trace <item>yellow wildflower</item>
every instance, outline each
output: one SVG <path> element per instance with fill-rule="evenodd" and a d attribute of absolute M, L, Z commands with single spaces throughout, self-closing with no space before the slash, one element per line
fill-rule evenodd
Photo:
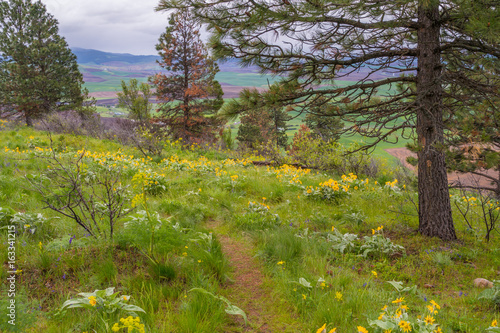
<path fill-rule="evenodd" d="M 410 323 L 403 320 L 401 320 L 398 324 L 403 332 L 411 332 L 411 325 Z"/>
<path fill-rule="evenodd" d="M 496 319 L 494 320 L 493 320 L 490 326 L 493 327 L 497 327 L 498 324 Z"/>
<path fill-rule="evenodd" d="M 316 333 L 323 333 L 326 329 L 326 322 L 323 326 L 318 329 Z"/>
<path fill-rule="evenodd" d="M 376 271 L 372 271 L 373 276 L 376 278 L 378 277 L 378 275 Z"/>
<path fill-rule="evenodd" d="M 391 302 L 393 303 L 399 303 L 404 302 L 404 297 L 402 297 L 397 299 L 393 301 Z"/>
<path fill-rule="evenodd" d="M 433 306 L 439 310 L 440 308 L 440 306 L 433 300 L 430 301 L 430 302 Z"/>
<path fill-rule="evenodd" d="M 358 333 L 368 333 L 368 330 L 365 328 L 361 326 L 357 326 Z"/>
<path fill-rule="evenodd" d="M 91 296 L 87 298 L 89 299 L 89 303 L 93 306 L 95 306 L 97 303 L 96 298 L 95 296 Z"/>
<path fill-rule="evenodd" d="M 432 316 L 428 315 L 424 320 L 424 323 L 425 321 L 426 325 L 430 325 L 428 324 L 432 325 L 433 324 L 435 320 Z"/>
<path fill-rule="evenodd" d="M 342 301 L 342 298 L 343 296 L 341 292 L 336 292 L 336 294 L 335 298 L 340 301 Z"/>

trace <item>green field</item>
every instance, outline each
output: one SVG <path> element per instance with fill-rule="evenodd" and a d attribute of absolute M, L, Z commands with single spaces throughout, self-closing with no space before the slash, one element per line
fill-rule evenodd
<path fill-rule="evenodd" d="M 113 91 L 121 91 L 121 80 L 127 81 L 131 78 L 135 78 L 142 82 L 147 82 L 147 77 L 141 75 L 136 72 L 110 69 L 93 72 L 91 74 L 101 78 L 104 82 L 89 82 L 84 85 L 90 92 Z M 256 73 L 218 72 L 216 78 L 220 83 L 224 83 L 235 86 L 247 87 L 248 86 L 261 87 L 265 88 L 278 79 L 270 75 L 264 75 Z M 396 163 L 397 159 L 385 151 L 385 149 L 399 147 L 404 147 L 408 141 L 400 138 L 396 144 L 387 143 L 383 142 L 376 146 L 373 153 L 375 156 L 387 159 L 392 163 Z M 290 128 L 287 132 L 290 142 L 303 121 L 305 114 L 295 118 L 289 122 Z M 127 114 L 126 110 L 116 108 L 110 109 L 103 107 L 98 107 L 98 112 L 102 115 L 108 117 L 123 117 L 117 113 Z M 340 142 L 344 144 L 348 144 L 352 142 L 369 142 L 357 133 L 351 136 L 342 138 Z M 350 82 L 342 81 L 337 81 L 335 84 L 340 87 L 347 86 Z M 235 138 L 237 133 L 237 127 L 232 126 L 232 137 Z M 386 90 L 382 90 L 378 93 L 382 95 L 389 93 Z"/>

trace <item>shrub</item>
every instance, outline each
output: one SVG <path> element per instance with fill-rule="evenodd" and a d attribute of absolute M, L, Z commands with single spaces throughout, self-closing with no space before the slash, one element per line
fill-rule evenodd
<path fill-rule="evenodd" d="M 295 162 L 307 166 L 305 167 L 330 171 L 339 174 L 346 174 L 353 173 L 359 175 L 366 174 L 370 171 L 371 157 L 366 151 L 358 150 L 361 146 L 356 143 L 351 144 L 347 147 L 333 140 L 325 141 L 319 137 L 315 136 L 307 127 L 301 127 L 294 137 L 292 145 L 289 151 L 290 158 Z"/>

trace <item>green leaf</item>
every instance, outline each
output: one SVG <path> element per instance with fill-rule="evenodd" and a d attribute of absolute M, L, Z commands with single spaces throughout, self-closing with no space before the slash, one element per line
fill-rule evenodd
<path fill-rule="evenodd" d="M 242 316 L 247 326 L 248 322 L 246 314 L 243 310 L 238 307 L 234 305 L 230 305 L 226 307 L 225 312 L 232 315 L 238 315 Z"/>
<path fill-rule="evenodd" d="M 311 284 L 304 278 L 300 277 L 302 278 L 299 278 L 299 284 L 300 284 L 307 288 L 312 288 Z"/>
<path fill-rule="evenodd" d="M 368 320 L 370 326 L 374 327 L 378 327 L 384 330 L 391 330 L 397 327 L 397 325 L 391 322 L 389 322 L 378 320 Z"/>
<path fill-rule="evenodd" d="M 130 312 L 139 312 L 146 313 L 145 310 L 144 310 L 138 306 L 129 304 L 124 304 L 121 308 L 122 310 Z"/>
<path fill-rule="evenodd" d="M 397 291 L 401 291 L 403 288 L 403 282 L 393 281 L 385 281 L 388 283 L 392 285 Z"/>

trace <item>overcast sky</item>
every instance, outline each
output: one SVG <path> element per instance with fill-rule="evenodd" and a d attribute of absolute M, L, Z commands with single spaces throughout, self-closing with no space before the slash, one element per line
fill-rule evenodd
<path fill-rule="evenodd" d="M 46 5 L 47 9 L 59 22 L 59 34 L 65 38 L 70 47 L 79 47 L 117 53 L 129 53 L 139 55 L 156 55 L 155 45 L 160 35 L 165 29 L 168 19 L 168 14 L 153 11 L 159 0 L 40 0 Z"/>

